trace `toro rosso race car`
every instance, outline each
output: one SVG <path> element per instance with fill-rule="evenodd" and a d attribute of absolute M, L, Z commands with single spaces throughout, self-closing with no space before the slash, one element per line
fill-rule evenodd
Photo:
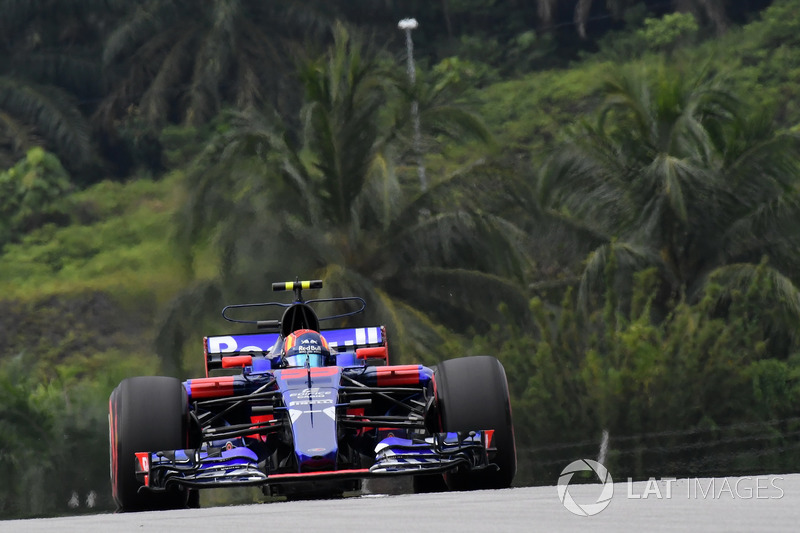
<path fill-rule="evenodd" d="M 113 496 L 120 510 L 129 511 L 186 507 L 198 505 L 198 489 L 253 485 L 261 486 L 266 494 L 293 498 L 328 497 L 359 489 L 362 479 L 410 474 L 415 492 L 509 487 L 516 472 L 516 453 L 506 377 L 500 361 L 487 355 L 446 360 L 434 367 L 390 364 L 385 327 L 379 326 L 321 330 L 319 322 L 361 313 L 367 305 L 361 297 L 332 298 L 303 301 L 302 290 L 322 288 L 322 280 L 273 284 L 273 290 L 294 291 L 294 301 L 232 305 L 224 308 L 221 315 L 231 322 L 254 324 L 257 333 L 211 336 L 204 339 L 206 376 L 181 382 L 177 378 L 150 376 L 124 379 L 112 392 L 109 402 L 111 480 Z M 242 320 L 233 316 L 272 307 L 282 308 L 281 320 Z M 314 309 L 323 302 L 360 308 L 320 319 Z"/>

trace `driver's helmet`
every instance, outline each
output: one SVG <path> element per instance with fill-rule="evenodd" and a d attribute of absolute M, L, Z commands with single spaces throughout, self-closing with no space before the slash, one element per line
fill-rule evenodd
<path fill-rule="evenodd" d="M 305 366 L 307 361 L 310 367 L 317 367 L 326 366 L 329 362 L 331 358 L 331 354 L 329 346 L 326 340 L 319 332 L 308 329 L 301 329 L 294 332 L 287 336 L 284 342 L 284 349 L 283 353 L 288 366 Z"/>

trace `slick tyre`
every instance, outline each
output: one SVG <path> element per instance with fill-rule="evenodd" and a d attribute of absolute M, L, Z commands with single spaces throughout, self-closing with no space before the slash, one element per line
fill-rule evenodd
<path fill-rule="evenodd" d="M 496 358 L 489 356 L 476 356 L 447 360 L 439 365 L 435 374 L 436 393 L 442 430 L 448 432 L 490 429 L 494 430 L 492 446 L 496 448 L 496 452 L 490 453 L 489 460 L 499 466 L 497 470 L 485 470 L 476 472 L 458 471 L 445 474 L 444 479 L 449 490 L 468 490 L 506 488 L 510 486 L 516 473 L 516 451 L 507 380 L 503 366 Z"/>
<path fill-rule="evenodd" d="M 112 495 L 120 511 L 138 511 L 183 508 L 187 506 L 188 491 L 176 489 L 160 493 L 138 492 L 142 485 L 135 476 L 135 452 L 183 449 L 188 447 L 188 402 L 186 393 L 180 381 L 176 378 L 147 376 L 129 378 L 122 381 L 109 398 L 109 430 Z"/>

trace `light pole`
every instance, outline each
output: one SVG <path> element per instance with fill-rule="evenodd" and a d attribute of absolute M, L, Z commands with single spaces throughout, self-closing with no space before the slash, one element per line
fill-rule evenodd
<path fill-rule="evenodd" d="M 416 98 L 412 103 L 411 111 L 414 130 L 413 148 L 417 157 L 418 173 L 422 192 L 426 191 L 427 187 L 427 181 L 421 148 L 421 140 L 419 108 Z M 418 22 L 413 18 L 406 18 L 399 21 L 398 26 L 399 29 L 405 31 L 406 36 L 408 76 L 412 86 L 416 83 L 416 79 L 415 67 L 413 55 L 413 43 L 411 35 L 411 31 L 418 27 Z"/>

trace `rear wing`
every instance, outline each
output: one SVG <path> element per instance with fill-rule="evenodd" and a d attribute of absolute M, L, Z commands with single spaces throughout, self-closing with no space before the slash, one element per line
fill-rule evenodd
<path fill-rule="evenodd" d="M 211 336 L 204 338 L 204 351 L 207 376 L 209 371 L 223 368 L 222 362 L 224 358 L 242 355 L 269 355 L 273 350 L 280 337 L 279 333 L 254 333 L 233 335 Z M 385 326 L 374 326 L 361 328 L 349 328 L 322 330 L 321 333 L 327 341 L 332 352 L 339 354 L 354 354 L 357 349 L 383 347 L 387 347 Z M 349 361 L 353 358 L 340 358 Z"/>

